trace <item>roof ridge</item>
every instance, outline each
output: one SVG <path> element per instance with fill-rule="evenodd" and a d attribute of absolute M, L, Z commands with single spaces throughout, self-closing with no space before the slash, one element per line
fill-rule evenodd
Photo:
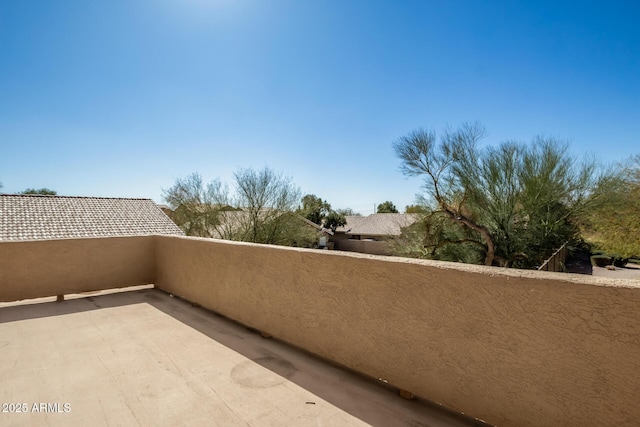
<path fill-rule="evenodd" d="M 63 198 L 86 199 L 96 199 L 119 200 L 149 200 L 154 201 L 150 198 L 123 197 L 90 196 L 79 196 L 57 195 L 31 194 L 16 194 L 0 193 L 0 196 L 5 197 L 9 196 L 12 197 L 29 197 L 52 198 Z"/>

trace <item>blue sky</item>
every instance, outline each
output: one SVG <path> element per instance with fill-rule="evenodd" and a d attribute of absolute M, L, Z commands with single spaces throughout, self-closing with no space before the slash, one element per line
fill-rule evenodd
<path fill-rule="evenodd" d="M 587 2 L 533 1 L 218 0 L 0 1 L 0 181 L 6 194 L 45 186 L 65 195 L 145 197 L 161 202 L 162 189 L 170 187 L 176 179 L 198 171 L 207 181 L 217 177 L 230 183 L 235 169 L 271 167 L 290 177 L 306 193 L 317 194 L 337 208 L 350 207 L 364 214 L 372 213 L 374 204 L 391 199 L 400 209 L 414 201 L 422 180 L 402 177 L 391 142 L 418 127 L 439 129 L 474 121 L 483 122 L 489 133 L 487 145 L 509 140 L 528 141 L 540 134 L 568 140 L 575 155 L 589 152 L 610 163 L 640 152 L 640 5 L 634 1 Z"/>

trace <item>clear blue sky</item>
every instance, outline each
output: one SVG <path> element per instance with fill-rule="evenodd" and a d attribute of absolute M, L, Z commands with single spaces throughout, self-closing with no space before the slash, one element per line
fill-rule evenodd
<path fill-rule="evenodd" d="M 588 150 L 605 161 L 618 161 L 640 150 L 640 7 L 638 1 L 538 1 L 210 0 L 0 1 L 0 179 L 7 194 L 33 187 L 48 187 L 63 195 L 146 197 L 161 202 L 162 189 L 170 187 L 177 178 L 199 171 L 207 181 L 217 177 L 231 183 L 233 171 L 241 167 L 260 168 L 267 165 L 289 176 L 306 193 L 314 193 L 339 208 L 350 207 L 367 215 L 375 204 L 390 199 L 400 208 L 413 202 L 422 181 L 402 177 L 391 142 L 418 127 L 439 129 L 478 120 L 487 127 L 491 145 L 506 140 L 528 141 L 540 134 L 569 140 L 576 155 Z"/>

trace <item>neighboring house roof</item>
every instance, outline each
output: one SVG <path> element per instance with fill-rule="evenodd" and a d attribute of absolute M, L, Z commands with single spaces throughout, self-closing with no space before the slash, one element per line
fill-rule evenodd
<path fill-rule="evenodd" d="M 325 228 L 301 216 L 302 215 L 295 214 L 299 219 L 310 226 L 314 227 L 317 230 L 323 233 L 330 234 L 328 235 L 332 235 L 334 234 L 332 230 L 327 228 Z"/>
<path fill-rule="evenodd" d="M 226 211 L 220 211 L 220 223 L 212 233 L 214 238 L 226 238 L 223 234 L 240 230 L 249 220 L 250 212 L 239 210 L 228 210 Z M 317 230 L 318 232 L 333 235 L 333 232 L 329 229 L 323 227 L 293 212 L 283 212 L 282 214 L 290 216 L 291 219 L 301 222 Z M 279 216 L 276 211 L 269 209 L 261 209 L 258 215 L 271 215 L 274 217 Z"/>
<path fill-rule="evenodd" d="M 360 216 L 362 215 L 359 215 L 355 216 L 345 216 L 346 223 L 344 226 L 340 226 L 336 228 L 336 232 L 339 233 L 347 233 L 351 231 L 351 229 L 352 229 L 365 220 L 368 217 Z"/>
<path fill-rule="evenodd" d="M 382 213 L 369 215 L 365 217 L 361 216 L 347 216 L 346 219 L 347 222 L 345 226 L 337 228 L 336 232 L 341 232 L 350 235 L 387 236 L 400 236 L 402 228 L 406 227 L 416 222 L 420 217 L 416 214 Z"/>
<path fill-rule="evenodd" d="M 52 196 L 32 195 L 12 195 L 0 194 L 0 240 L 33 240 L 71 238 L 123 236 L 160 234 L 181 235 L 185 234 L 162 211 L 151 199 L 144 199 Z"/>

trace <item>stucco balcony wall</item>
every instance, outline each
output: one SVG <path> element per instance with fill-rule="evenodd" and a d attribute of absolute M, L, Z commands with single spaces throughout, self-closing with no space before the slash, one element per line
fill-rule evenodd
<path fill-rule="evenodd" d="M 499 425 L 528 426 L 553 425 L 634 425 L 640 417 L 640 320 L 640 289 L 635 281 L 615 281 L 555 273 L 511 270 L 437 262 L 286 248 L 199 239 L 156 236 L 156 286 L 367 375 L 378 378 L 450 408 Z"/>
<path fill-rule="evenodd" d="M 140 237 L 124 237 L 27 241 L 10 241 L 0 242 L 0 302 L 102 290 L 144 284 L 150 284 L 154 282 L 153 235 Z"/>
<path fill-rule="evenodd" d="M 183 237 L 143 237 L 0 243 L 0 301 L 4 301 L 149 283 L 247 325 L 374 378 L 381 378 L 404 390 L 496 425 L 531 426 L 637 425 L 640 414 L 640 309 L 640 282 L 532 271 L 524 271 L 328 251 L 297 249 Z"/>

